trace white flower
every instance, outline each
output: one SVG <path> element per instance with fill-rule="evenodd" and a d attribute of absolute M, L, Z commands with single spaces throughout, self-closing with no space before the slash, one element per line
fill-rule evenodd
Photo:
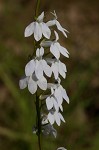
<path fill-rule="evenodd" d="M 40 89 L 45 90 L 47 89 L 47 82 L 46 78 L 43 77 L 39 79 L 38 80 L 35 74 L 33 74 L 30 76 L 22 78 L 19 82 L 20 89 L 23 89 L 27 87 L 28 85 L 28 89 L 31 94 L 33 94 L 37 91 L 37 87 L 38 85 Z"/>
<path fill-rule="evenodd" d="M 57 84 L 53 83 L 48 83 L 47 86 L 48 89 L 52 89 L 50 88 L 54 89 L 54 95 L 57 100 L 59 107 L 63 102 L 63 98 L 69 105 L 69 98 L 66 92 L 66 90 L 61 86 L 63 85 L 60 85 L 61 80 L 60 79 L 59 77 L 57 80 Z"/>
<path fill-rule="evenodd" d="M 56 92 L 52 89 L 54 88 L 51 88 L 51 95 L 46 98 L 46 105 L 48 110 L 51 110 L 53 108 L 57 111 L 58 111 L 60 107 L 61 111 L 63 111 L 62 103 L 58 101 L 60 100 L 56 98 L 54 93 Z"/>
<path fill-rule="evenodd" d="M 42 34 L 45 38 L 49 39 L 51 35 L 51 32 L 47 24 L 43 22 L 44 16 L 44 12 L 42 12 L 40 16 L 36 19 L 36 21 L 29 24 L 26 28 L 24 33 L 25 37 L 29 37 L 30 36 L 34 33 L 34 37 L 36 41 L 38 41 L 42 38 Z"/>
<path fill-rule="evenodd" d="M 59 127 L 61 123 L 61 119 L 64 123 L 65 121 L 63 117 L 60 112 L 51 110 L 48 115 L 48 119 L 51 125 L 55 124 L 53 123 L 56 122 Z"/>
<path fill-rule="evenodd" d="M 63 98 L 69 105 L 69 97 L 68 97 L 65 89 L 60 85 L 61 86 L 59 86 L 55 89 L 55 93 L 54 94 L 60 104 L 61 103 L 63 102 Z"/>
<path fill-rule="evenodd" d="M 44 59 L 42 59 L 43 54 L 44 56 L 44 49 L 42 46 L 39 50 L 39 47 L 36 51 L 36 57 L 37 58 L 33 59 L 26 64 L 25 68 L 25 72 L 26 76 L 30 76 L 35 72 L 36 77 L 39 79 L 42 77 L 45 77 L 43 75 L 43 71 L 48 77 L 52 77 L 51 76 L 52 73 L 51 68 Z"/>
<path fill-rule="evenodd" d="M 20 89 L 25 89 L 27 87 L 29 78 L 25 76 L 23 76 L 19 81 L 19 85 Z"/>
<path fill-rule="evenodd" d="M 53 74 L 54 72 L 54 76 L 56 80 L 57 79 L 59 75 L 59 74 L 64 78 L 66 78 L 66 74 L 67 70 L 66 72 L 66 67 L 64 63 L 63 63 L 59 60 L 57 61 L 54 62 L 54 64 L 53 62 L 51 67 Z"/>
<path fill-rule="evenodd" d="M 67 30 L 63 28 L 57 20 L 57 16 L 55 10 L 54 13 L 51 13 L 54 15 L 54 19 L 50 21 L 47 22 L 47 24 L 49 27 L 52 26 L 56 25 L 57 29 L 63 33 L 66 38 L 67 36 L 66 32 L 69 32 Z"/>
<path fill-rule="evenodd" d="M 54 74 L 55 79 L 58 79 L 59 74 L 64 78 L 66 78 L 66 71 L 67 73 L 66 65 L 59 60 L 58 60 L 54 58 L 52 59 L 46 59 L 46 60 L 50 65 L 51 63 L 51 67 L 52 71 Z"/>
<path fill-rule="evenodd" d="M 59 38 L 58 34 L 55 30 L 54 32 L 56 37 L 56 40 L 52 41 L 42 41 L 40 45 L 44 47 L 49 47 L 50 45 L 50 52 L 54 55 L 56 59 L 59 59 L 60 57 L 60 53 L 66 57 L 69 58 L 69 54 L 68 56 L 69 53 L 66 48 L 63 47 L 57 42 Z"/>

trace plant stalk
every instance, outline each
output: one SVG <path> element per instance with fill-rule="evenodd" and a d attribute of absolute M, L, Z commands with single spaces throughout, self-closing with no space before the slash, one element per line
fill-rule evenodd
<path fill-rule="evenodd" d="M 37 95 L 37 91 L 36 94 L 36 105 L 37 119 L 37 124 L 36 122 L 38 131 L 37 134 L 38 138 L 38 142 L 39 150 L 41 150 L 41 115 L 40 108 L 39 97 Z"/>
<path fill-rule="evenodd" d="M 40 4 L 40 0 L 37 0 L 36 5 L 35 14 L 35 18 L 39 17 L 38 16 Z"/>
<path fill-rule="evenodd" d="M 38 142 L 39 150 L 41 150 L 41 114 L 40 105 L 39 96 L 37 95 L 37 91 L 36 93 L 36 106 L 37 118 L 37 122 L 36 123 L 38 131 L 37 134 L 38 138 Z M 35 18 L 36 20 L 39 14 L 40 0 L 37 0 L 36 5 L 35 14 Z M 35 42 L 36 42 L 34 39 L 34 49 L 36 53 L 36 49 L 37 47 Z"/>

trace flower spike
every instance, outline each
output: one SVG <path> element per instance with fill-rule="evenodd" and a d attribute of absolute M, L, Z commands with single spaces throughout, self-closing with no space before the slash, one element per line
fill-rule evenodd
<path fill-rule="evenodd" d="M 31 57 L 31 60 L 26 64 L 25 69 L 25 75 L 20 79 L 19 84 L 20 89 L 24 89 L 27 87 L 29 92 L 32 94 L 36 94 L 36 98 L 35 102 L 37 115 L 36 121 L 36 125 L 34 125 L 33 132 L 34 133 L 39 137 L 41 133 L 44 135 L 51 135 L 55 137 L 56 139 L 57 133 L 57 132 L 53 125 L 54 125 L 55 122 L 59 127 L 61 125 L 61 121 L 65 123 L 65 119 L 62 115 L 63 109 L 63 103 L 64 99 L 69 105 L 69 98 L 66 91 L 61 84 L 61 81 L 60 76 L 65 79 L 66 77 L 67 70 L 66 66 L 61 60 L 61 55 L 67 58 L 69 58 L 69 53 L 67 49 L 62 46 L 59 42 L 59 37 L 58 32 L 53 29 L 53 26 L 56 26 L 58 30 L 62 32 L 65 37 L 67 37 L 67 33 L 68 31 L 62 27 L 58 20 L 57 21 L 58 18 L 55 11 L 51 14 L 55 17 L 51 20 L 46 23 L 44 21 L 44 12 L 43 12 L 36 18 L 34 22 L 30 23 L 25 29 L 24 35 L 27 37 L 31 36 L 33 33 L 34 39 L 34 51 L 35 55 Z M 51 37 L 51 32 L 53 32 L 55 37 L 52 41 Z M 56 150 L 66 150 L 64 147 L 60 147 Z M 45 107 L 43 107 L 46 106 L 46 110 Z"/>

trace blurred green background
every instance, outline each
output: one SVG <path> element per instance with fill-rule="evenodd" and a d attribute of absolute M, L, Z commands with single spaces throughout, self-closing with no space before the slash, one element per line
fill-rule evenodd
<path fill-rule="evenodd" d="M 41 8 L 40 12 L 45 11 L 48 19 L 49 12 L 53 11 L 55 9 L 58 16 L 58 19 L 65 28 L 70 32 L 68 35 L 68 39 L 66 39 L 60 34 L 61 38 L 60 40 L 61 44 L 69 50 L 70 54 L 70 59 L 66 59 L 62 60 L 66 63 L 68 70 L 67 77 L 65 81 L 63 81 L 63 86 L 65 87 L 70 98 L 70 104 L 68 105 L 64 101 L 64 112 L 63 114 L 67 124 L 62 123 L 60 127 L 54 126 L 57 128 L 58 134 L 57 138 L 55 139 L 52 137 L 43 137 L 42 143 L 43 147 L 43 150 L 55 150 L 57 147 L 62 146 L 66 147 L 69 150 L 99 150 L 99 1 L 97 0 L 41 0 Z M 33 41 L 32 37 L 28 38 L 24 38 L 24 30 L 27 25 L 33 20 L 35 5 L 35 0 L 0 0 L 0 150 L 37 150 L 37 137 L 32 134 L 32 127 L 35 122 L 35 116 L 34 97 L 27 90 L 20 91 L 18 84 L 20 78 L 24 73 L 24 67 L 27 62 L 28 55 L 32 53 L 33 49 Z"/>

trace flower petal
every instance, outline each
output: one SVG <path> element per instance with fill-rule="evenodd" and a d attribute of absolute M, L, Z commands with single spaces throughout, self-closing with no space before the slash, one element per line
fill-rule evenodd
<path fill-rule="evenodd" d="M 43 56 L 44 54 L 44 48 L 42 47 L 39 49 L 38 47 L 36 51 L 36 56 L 39 57 Z"/>
<path fill-rule="evenodd" d="M 44 48 L 42 46 L 40 49 L 40 56 L 43 56 L 44 54 Z"/>
<path fill-rule="evenodd" d="M 59 106 L 62 104 L 63 100 L 61 91 L 58 87 L 56 90 L 55 88 L 55 93 L 54 94 L 58 102 Z"/>
<path fill-rule="evenodd" d="M 27 87 L 28 81 L 28 77 L 25 76 L 21 78 L 19 82 L 19 85 L 20 89 L 23 89 Z"/>
<path fill-rule="evenodd" d="M 58 112 L 55 112 L 54 114 L 55 120 L 58 126 L 60 126 L 60 122 L 61 124 L 60 119 L 60 118 L 58 114 Z"/>
<path fill-rule="evenodd" d="M 59 107 L 57 101 L 56 102 L 55 98 L 52 97 L 55 110 L 58 111 L 59 109 Z"/>
<path fill-rule="evenodd" d="M 36 64 L 35 71 L 36 77 L 39 79 L 43 77 L 43 71 L 42 60 L 38 61 L 39 60 L 36 60 Z"/>
<path fill-rule="evenodd" d="M 28 83 L 28 89 L 31 94 L 34 94 L 37 90 L 37 83 L 34 81 L 33 80 L 30 76 Z"/>
<path fill-rule="evenodd" d="M 54 120 L 55 122 L 54 118 L 54 114 L 53 116 L 50 112 L 48 115 L 48 119 L 51 125 L 54 124 Z"/>
<path fill-rule="evenodd" d="M 45 74 L 49 77 L 51 77 L 52 72 L 51 68 L 43 58 L 42 63 L 43 69 Z"/>
<path fill-rule="evenodd" d="M 65 35 L 63 36 L 67 37 L 67 35 L 64 30 L 64 29 L 56 19 L 56 25 L 59 31 L 60 31 Z"/>
<path fill-rule="evenodd" d="M 56 39 L 57 42 L 59 40 L 59 36 L 57 32 L 55 31 L 54 31 Z"/>
<path fill-rule="evenodd" d="M 58 113 L 59 116 L 62 121 L 65 122 L 65 121 L 62 115 L 60 114 L 62 113 Z"/>
<path fill-rule="evenodd" d="M 54 44 L 51 44 L 50 50 L 53 55 L 58 59 L 60 58 L 60 53 L 58 48 L 57 47 L 56 43 L 52 43 Z"/>
<path fill-rule="evenodd" d="M 65 99 L 68 104 L 69 104 L 69 98 L 67 94 L 65 89 L 61 86 L 62 97 Z"/>
<path fill-rule="evenodd" d="M 47 89 L 47 81 L 45 77 L 40 78 L 37 82 L 37 83 L 40 88 L 40 89 L 45 90 Z"/>
<path fill-rule="evenodd" d="M 63 113 L 63 109 L 62 105 L 59 105 L 60 108 Z"/>
<path fill-rule="evenodd" d="M 50 110 L 53 106 L 53 102 L 51 98 L 49 96 L 46 100 L 47 109 Z"/>
<path fill-rule="evenodd" d="M 36 61 L 32 60 L 28 62 L 25 67 L 25 75 L 27 76 L 31 76 L 33 73 L 35 69 L 35 62 Z"/>
<path fill-rule="evenodd" d="M 63 67 L 62 63 L 59 61 L 59 72 L 61 76 L 65 79 L 66 78 L 66 74 Z"/>
<path fill-rule="evenodd" d="M 36 56 L 39 57 L 40 57 L 40 49 L 38 47 L 36 51 Z"/>
<path fill-rule="evenodd" d="M 67 72 L 66 65 L 60 61 L 59 62 L 64 71 Z"/>
<path fill-rule="evenodd" d="M 51 86 L 51 95 L 55 94 L 54 93 L 54 90 Z"/>
<path fill-rule="evenodd" d="M 42 30 L 40 24 L 37 22 L 35 22 L 34 27 L 34 37 L 36 41 L 39 41 L 41 39 L 42 35 Z"/>
<path fill-rule="evenodd" d="M 69 98 L 67 94 L 65 89 L 63 89 L 62 94 L 63 98 L 65 99 L 68 104 L 69 104 Z"/>
<path fill-rule="evenodd" d="M 69 58 L 69 54 L 68 56 L 69 53 L 66 48 L 65 48 L 60 45 L 60 49 L 59 50 L 61 54 L 68 58 Z"/>
<path fill-rule="evenodd" d="M 52 71 L 54 74 L 55 79 L 57 79 L 59 74 L 58 73 L 58 63 L 56 61 L 54 64 L 53 62 L 51 67 Z"/>
<path fill-rule="evenodd" d="M 38 16 L 37 21 L 39 22 L 43 22 L 44 16 L 44 12 L 42 12 L 41 15 Z"/>
<path fill-rule="evenodd" d="M 24 36 L 27 37 L 31 36 L 33 34 L 34 30 L 34 22 L 30 23 L 25 29 Z"/>
<path fill-rule="evenodd" d="M 55 24 L 55 20 L 50 20 L 52 21 L 48 21 L 47 24 L 46 22 L 47 26 L 51 27 L 49 26 L 54 26 Z"/>
<path fill-rule="evenodd" d="M 46 37 L 48 39 L 50 39 L 51 34 L 51 30 L 49 28 L 45 23 L 41 23 L 42 31 L 42 32 L 45 38 Z"/>

